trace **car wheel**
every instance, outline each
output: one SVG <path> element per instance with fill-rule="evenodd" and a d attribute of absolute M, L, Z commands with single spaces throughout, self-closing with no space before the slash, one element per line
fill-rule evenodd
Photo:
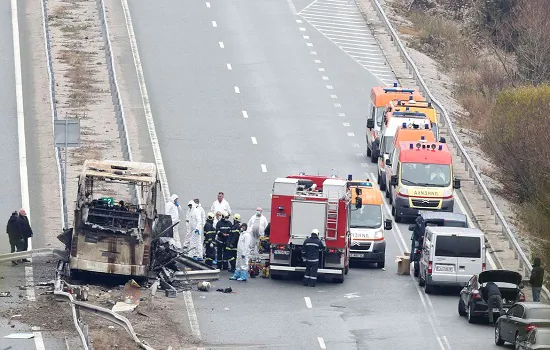
<path fill-rule="evenodd" d="M 418 267 L 416 265 L 414 268 L 414 277 L 419 277 L 419 272 L 420 272 Z"/>
<path fill-rule="evenodd" d="M 271 272 L 270 277 L 271 279 L 276 280 L 281 280 L 283 279 L 283 275 L 282 274 L 274 273 L 276 274 L 272 273 Z"/>
<path fill-rule="evenodd" d="M 515 350 L 519 350 L 520 348 L 520 341 L 519 336 L 520 338 L 519 332 L 517 332 L 515 337 L 514 346 Z"/>
<path fill-rule="evenodd" d="M 458 305 L 458 312 L 460 316 L 466 316 L 467 312 L 466 312 L 464 300 L 463 301 L 462 296 L 459 300 Z"/>
<path fill-rule="evenodd" d="M 345 279 L 345 272 L 344 270 L 346 269 L 342 269 L 341 274 L 340 276 L 333 279 L 336 283 L 343 283 Z"/>
<path fill-rule="evenodd" d="M 348 274 L 349 270 L 349 266 L 350 265 L 346 266 L 344 271 L 346 275 Z"/>
<path fill-rule="evenodd" d="M 385 266 L 385 259 L 384 261 L 378 262 L 377 265 L 378 268 L 384 268 Z"/>
<path fill-rule="evenodd" d="M 425 280 L 420 276 L 418 280 L 418 284 L 420 287 L 424 287 L 425 283 Z"/>
<path fill-rule="evenodd" d="M 501 338 L 500 331 L 499 323 L 495 324 L 495 343 L 497 346 L 501 346 L 504 345 L 505 341 Z"/>
<path fill-rule="evenodd" d="M 401 217 L 398 213 L 397 215 L 397 211 L 396 210 L 394 217 L 395 222 L 397 223 L 401 223 L 403 220 L 402 215 Z"/>
<path fill-rule="evenodd" d="M 474 315 L 473 314 L 473 308 L 471 304 L 469 304 L 467 310 L 467 314 L 468 322 L 471 323 L 475 323 L 476 321 L 476 319 Z"/>
<path fill-rule="evenodd" d="M 385 193 L 385 197 L 389 199 L 390 197 L 389 190 L 388 192 L 388 187 L 386 187 Z M 391 205 L 391 202 L 390 203 Z"/>
<path fill-rule="evenodd" d="M 424 283 L 424 290 L 425 294 L 432 294 L 433 290 L 433 286 L 431 285 L 426 281 Z"/>
<path fill-rule="evenodd" d="M 370 148 L 367 146 L 367 150 L 366 153 L 367 157 L 370 157 L 372 152 Z"/>
<path fill-rule="evenodd" d="M 377 181 L 379 185 L 379 187 L 381 191 L 385 191 L 386 190 L 386 186 L 385 183 L 382 182 L 382 178 L 380 173 L 378 173 L 378 177 Z"/>

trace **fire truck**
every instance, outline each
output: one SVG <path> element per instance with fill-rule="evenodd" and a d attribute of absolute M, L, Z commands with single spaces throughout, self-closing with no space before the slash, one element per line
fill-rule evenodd
<path fill-rule="evenodd" d="M 350 230 L 350 214 L 351 196 L 345 179 L 330 177 L 299 174 L 276 179 L 273 184 L 271 204 L 271 211 L 270 252 L 269 262 L 271 278 L 278 279 L 290 274 L 303 273 L 305 269 L 305 262 L 302 257 L 302 251 L 303 242 L 310 236 L 313 229 L 319 229 L 319 237 L 325 245 L 325 250 L 320 252 L 320 261 L 318 275 L 330 278 L 337 282 L 342 283 L 349 270 L 349 263 L 351 239 Z"/>

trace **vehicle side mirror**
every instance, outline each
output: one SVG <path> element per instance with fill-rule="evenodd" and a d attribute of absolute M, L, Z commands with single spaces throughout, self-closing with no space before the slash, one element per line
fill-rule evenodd
<path fill-rule="evenodd" d="M 412 224 L 408 226 L 408 230 L 410 231 L 413 231 L 414 230 L 416 225 Z"/>
<path fill-rule="evenodd" d="M 387 166 L 391 166 L 391 160 L 390 159 L 386 159 L 385 163 Z"/>
<path fill-rule="evenodd" d="M 384 229 L 387 230 L 392 230 L 392 220 L 388 219 L 386 219 L 384 223 Z"/>
<path fill-rule="evenodd" d="M 355 204 L 356 209 L 358 209 L 362 208 L 362 198 L 360 197 L 356 197 L 356 206 Z"/>
<path fill-rule="evenodd" d="M 446 143 L 446 139 L 444 137 L 440 137 L 440 141 L 438 142 L 442 143 Z"/>
<path fill-rule="evenodd" d="M 390 180 L 390 184 L 393 186 L 397 186 L 398 182 L 397 175 L 392 175 Z"/>
<path fill-rule="evenodd" d="M 459 189 L 461 188 L 461 184 L 460 179 L 455 178 L 453 181 L 453 188 L 455 189 Z"/>
<path fill-rule="evenodd" d="M 371 129 L 374 128 L 374 119 L 370 118 L 372 119 L 368 119 L 367 122 L 367 128 Z"/>

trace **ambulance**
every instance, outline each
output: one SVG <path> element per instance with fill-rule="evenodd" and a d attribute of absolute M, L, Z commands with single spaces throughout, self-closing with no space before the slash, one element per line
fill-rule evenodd
<path fill-rule="evenodd" d="M 405 218 L 416 218 L 420 210 L 427 210 L 453 212 L 454 207 L 455 189 L 460 189 L 460 180 L 454 177 L 452 155 L 446 143 L 436 142 L 428 142 L 423 139 L 416 142 L 402 141 L 397 144 L 390 157 L 386 162 L 386 183 L 390 185 L 386 187 L 386 194 L 392 207 L 392 214 L 396 222 L 400 222 Z"/>
<path fill-rule="evenodd" d="M 430 120 L 432 129 L 436 138 L 439 138 L 438 117 L 437 112 L 430 102 L 422 100 L 415 100 L 411 94 L 407 100 L 396 100 L 390 101 L 388 107 L 387 112 L 400 111 L 407 110 L 411 112 L 416 112 L 424 114 Z"/>
<path fill-rule="evenodd" d="M 382 125 L 384 114 L 386 111 L 389 102 L 393 100 L 408 100 L 411 95 L 415 101 L 423 101 L 423 98 L 418 89 L 414 88 L 413 89 L 398 87 L 398 83 L 394 83 L 392 87 L 386 87 L 378 86 L 371 89 L 369 108 L 369 114 L 367 117 L 366 136 L 367 148 L 367 156 L 370 157 L 373 163 L 377 161 L 378 155 L 372 153 L 373 145 L 377 143 L 379 139 L 379 135 Z"/>
<path fill-rule="evenodd" d="M 381 191 L 385 191 L 386 188 L 385 165 L 386 160 L 389 159 L 390 155 L 397 144 L 402 141 L 408 141 L 425 140 L 429 142 L 436 142 L 435 137 L 427 120 L 424 120 L 424 124 L 412 123 L 408 125 L 404 122 L 397 129 L 394 136 L 392 137 L 383 138 L 381 145 L 381 147 L 384 152 L 380 154 L 378 161 L 378 175 L 377 180 Z M 387 147 L 391 141 L 391 147 Z"/>
<path fill-rule="evenodd" d="M 385 230 L 392 230 L 392 219 L 385 219 L 383 208 L 383 199 L 380 191 L 376 189 L 372 182 L 367 179 L 364 181 L 353 181 L 350 174 L 348 177 L 347 187 L 351 194 L 351 203 L 349 215 L 350 219 L 351 240 L 350 259 L 353 261 L 361 261 L 371 263 L 376 263 L 378 268 L 385 268 L 385 253 L 386 247 Z"/>

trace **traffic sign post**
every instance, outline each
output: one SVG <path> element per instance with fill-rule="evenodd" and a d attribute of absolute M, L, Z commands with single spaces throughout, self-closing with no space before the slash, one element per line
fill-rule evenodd
<path fill-rule="evenodd" d="M 66 187 L 67 183 L 68 153 L 68 147 L 80 147 L 80 119 L 68 119 L 58 120 L 60 119 L 54 121 L 54 139 L 56 148 L 64 148 L 64 165 L 63 170 L 64 172 L 62 193 L 63 191 L 63 200 L 65 225 L 64 229 L 68 229 L 68 211 Z"/>

